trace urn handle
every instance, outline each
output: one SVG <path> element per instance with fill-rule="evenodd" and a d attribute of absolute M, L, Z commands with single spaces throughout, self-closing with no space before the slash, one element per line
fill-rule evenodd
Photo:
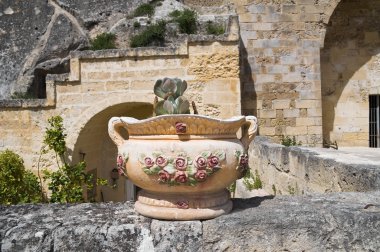
<path fill-rule="evenodd" d="M 245 149 L 248 150 L 250 144 L 256 135 L 257 131 L 257 118 L 254 116 L 246 116 L 246 121 L 242 126 L 242 135 L 241 139 L 240 139 Z"/>
<path fill-rule="evenodd" d="M 122 117 L 113 117 L 109 120 L 108 127 L 108 131 L 109 135 L 112 140 L 117 146 L 121 146 L 127 139 L 128 141 L 128 137 L 123 137 L 122 133 L 121 133 L 123 128 L 124 129 L 128 131 L 127 129 L 127 125 L 125 121 Z"/>

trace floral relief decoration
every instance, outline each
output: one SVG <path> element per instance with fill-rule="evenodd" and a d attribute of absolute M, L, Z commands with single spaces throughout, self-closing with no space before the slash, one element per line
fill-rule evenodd
<path fill-rule="evenodd" d="M 126 163 L 128 162 L 129 156 L 129 155 L 125 153 L 121 154 L 119 153 L 117 156 L 117 168 L 119 175 L 127 177 Z"/>
<path fill-rule="evenodd" d="M 248 154 L 237 150 L 235 152 L 235 156 L 237 160 L 237 165 L 236 170 L 240 171 L 241 173 L 245 174 L 245 173 L 249 168 L 248 162 L 249 164 Z"/>
<path fill-rule="evenodd" d="M 226 158 L 226 155 L 224 151 L 218 151 L 214 152 L 206 151 L 192 159 L 185 153 L 180 153 L 175 156 L 166 156 L 161 153 L 156 152 L 151 155 L 141 154 L 139 160 L 145 173 L 149 175 L 158 175 L 158 181 L 163 184 L 168 184 L 169 186 L 180 185 L 196 186 L 200 182 L 206 181 L 209 176 L 221 169 L 221 165 Z"/>

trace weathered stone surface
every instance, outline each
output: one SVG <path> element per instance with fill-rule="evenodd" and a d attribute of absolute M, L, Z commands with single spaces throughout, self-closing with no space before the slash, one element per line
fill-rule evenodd
<path fill-rule="evenodd" d="M 199 221 L 165 221 L 153 220 L 151 226 L 151 232 L 153 236 L 153 241 L 156 251 L 190 251 L 188 252 L 202 251 L 202 223 Z"/>
<path fill-rule="evenodd" d="M 128 0 L 124 1 L 116 0 L 100 0 L 96 1 L 88 0 L 79 1 L 73 0 L 58 0 L 57 3 L 63 8 L 68 10 L 79 20 L 88 28 L 92 28 L 100 23 L 112 22 L 116 22 L 127 14 L 132 13 L 130 12 L 140 4 L 148 2 L 148 0 Z"/>
<path fill-rule="evenodd" d="M 69 52 L 81 49 L 88 43 L 87 37 L 78 30 L 64 14 L 60 14 L 56 19 L 51 30 L 50 34 L 45 46 L 38 59 L 36 64 L 49 60 L 58 58 L 62 59 L 68 56 Z M 66 72 L 70 71 L 68 68 Z"/>
<path fill-rule="evenodd" d="M 16 81 L 20 73 L 24 66 L 27 57 L 37 45 L 39 40 L 46 30 L 55 9 L 44 0 L 37 0 L 33 1 L 33 5 L 30 1 L 21 1 L 5 0 L 0 3 L 0 48 L 1 53 L 0 62 L 0 99 L 10 96 L 12 86 Z"/>
<path fill-rule="evenodd" d="M 141 216 L 137 216 L 133 209 L 131 203 L 117 204 L 91 204 L 69 205 L 33 205 L 17 206 L 1 209 L 0 225 L 1 239 L 1 251 L 116 251 L 149 251 L 152 247 L 152 241 L 149 232 L 150 220 Z"/>
<path fill-rule="evenodd" d="M 364 152 L 360 155 L 354 156 L 340 151 L 330 150 L 331 156 L 322 155 L 322 150 L 318 151 L 318 148 L 292 147 L 288 147 L 270 142 L 268 138 L 259 136 L 255 138 L 254 142 L 250 145 L 250 167 L 254 170 L 258 170 L 261 179 L 267 192 L 275 194 L 301 194 L 330 192 L 353 191 L 363 192 L 367 191 L 380 190 L 380 160 L 378 157 L 376 162 L 372 160 L 364 158 Z M 347 161 L 337 159 L 339 153 L 346 156 Z M 379 153 L 376 149 L 373 149 L 374 157 Z"/>
<path fill-rule="evenodd" d="M 137 215 L 131 203 L 115 203 L 64 205 L 52 204 L 40 205 L 0 206 L 0 251 L 9 251 L 378 251 L 380 247 L 380 191 L 367 193 L 346 193 L 306 196 L 301 197 L 279 196 L 274 198 L 268 197 L 235 200 L 233 213 L 203 222 L 198 221 L 176 222 L 153 220 Z"/>
<path fill-rule="evenodd" d="M 235 200 L 233 213 L 216 219 L 203 222 L 203 251 L 372 251 L 380 250 L 380 235 L 378 231 L 380 223 L 380 207 L 379 203 L 380 193 L 376 192 L 371 194 L 353 193 L 332 194 L 306 197 L 292 197 L 280 196 L 273 199 L 269 197 Z"/>

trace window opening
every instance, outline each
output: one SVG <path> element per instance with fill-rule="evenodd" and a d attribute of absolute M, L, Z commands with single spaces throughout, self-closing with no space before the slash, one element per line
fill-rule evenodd
<path fill-rule="evenodd" d="M 375 148 L 379 148 L 380 146 L 380 95 L 370 95 L 369 98 L 369 107 L 370 105 L 369 112 L 369 147 Z"/>

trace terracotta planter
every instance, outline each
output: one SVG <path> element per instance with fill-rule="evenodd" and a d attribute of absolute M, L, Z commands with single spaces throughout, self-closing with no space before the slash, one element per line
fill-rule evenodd
<path fill-rule="evenodd" d="M 254 138 L 257 127 L 257 119 L 252 116 L 240 116 L 225 120 L 221 120 L 199 115 L 164 115 L 143 120 L 127 117 L 114 117 L 109 122 L 109 134 L 113 141 L 117 144 L 119 153 L 118 160 L 119 169 L 125 169 L 128 177 L 133 183 L 143 189 L 138 192 L 138 198 L 135 205 L 136 211 L 145 216 L 161 219 L 180 220 L 209 219 L 229 212 L 232 208 L 229 192 L 225 189 L 242 175 L 248 166 L 248 159 L 247 152 L 249 144 Z M 128 139 L 122 138 L 122 127 L 128 131 Z M 238 140 L 237 131 L 242 127 L 242 137 Z"/>

